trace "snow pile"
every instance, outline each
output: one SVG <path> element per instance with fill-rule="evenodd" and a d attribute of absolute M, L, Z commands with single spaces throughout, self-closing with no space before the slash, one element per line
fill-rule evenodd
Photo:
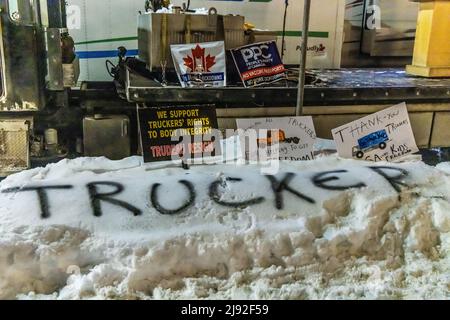
<path fill-rule="evenodd" d="M 450 162 L 446 162 L 444 163 L 438 164 L 437 167 L 438 169 L 447 173 L 450 174 Z"/>
<path fill-rule="evenodd" d="M 69 160 L 12 176 L 0 183 L 0 298 L 43 299 L 175 299 L 179 298 L 244 299 L 315 299 L 334 298 L 379 299 L 450 298 L 450 236 L 450 173 L 446 164 L 434 169 L 420 162 L 400 164 L 374 164 L 341 159 L 331 156 L 309 162 L 281 164 L 280 173 L 275 176 L 262 176 L 258 166 L 216 165 L 192 166 L 189 171 L 176 167 L 159 167 L 143 165 L 138 157 L 115 163 L 102 158 Z"/>

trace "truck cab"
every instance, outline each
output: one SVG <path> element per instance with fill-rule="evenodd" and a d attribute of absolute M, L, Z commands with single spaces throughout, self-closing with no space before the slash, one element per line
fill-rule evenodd
<path fill-rule="evenodd" d="M 43 137 L 45 130 L 49 129 L 49 122 L 43 120 L 41 128 L 36 126 L 35 118 L 44 114 L 49 116 L 63 107 L 68 107 L 68 97 L 70 89 L 78 80 L 79 69 L 75 68 L 76 62 L 73 44 L 66 28 L 65 0 L 0 0 L 0 155 L 0 174 L 3 176 L 28 168 L 30 163 L 30 145 L 32 148 L 34 132 Z"/>
<path fill-rule="evenodd" d="M 362 159 L 366 153 L 377 149 L 384 150 L 387 148 L 387 143 L 390 139 L 386 130 L 379 130 L 381 131 L 374 132 L 358 140 L 358 146 L 353 147 L 353 157 L 360 159 Z"/>

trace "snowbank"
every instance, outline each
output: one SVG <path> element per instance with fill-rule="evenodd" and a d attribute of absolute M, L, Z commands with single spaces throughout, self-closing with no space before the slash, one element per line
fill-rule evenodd
<path fill-rule="evenodd" d="M 138 156 L 117 163 L 103 158 L 69 160 L 12 176 L 0 183 L 0 298 L 44 299 L 48 298 L 71 299 L 111 298 L 148 299 L 204 298 L 247 299 L 308 299 L 341 298 L 345 299 L 450 298 L 449 252 L 450 212 L 450 173 L 444 164 L 437 169 L 418 162 L 399 164 L 374 164 L 340 159 L 332 156 L 301 163 L 283 163 L 277 176 L 262 176 L 259 167 L 221 164 L 194 166 L 189 170 L 175 167 L 144 166 Z"/>

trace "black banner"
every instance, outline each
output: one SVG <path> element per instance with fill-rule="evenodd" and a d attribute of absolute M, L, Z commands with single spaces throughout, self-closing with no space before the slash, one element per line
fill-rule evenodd
<path fill-rule="evenodd" d="M 86 318 L 87 313 L 93 318 L 127 319 L 132 318 L 179 320 L 187 319 L 199 320 L 206 319 L 235 320 L 310 319 L 344 319 L 348 320 L 365 318 L 380 319 L 386 318 L 386 315 L 396 316 L 400 319 L 422 317 L 439 317 L 446 309 L 448 301 L 358 301 L 237 301 L 79 301 L 75 302 L 61 301 L 25 301 L 11 302 L 0 302 L 0 306 L 5 313 L 9 311 L 17 318 L 26 316 L 29 312 L 33 312 L 29 315 L 44 314 L 46 319 L 66 319 L 69 313 L 72 318 Z"/>
<path fill-rule="evenodd" d="M 141 137 L 141 144 L 145 162 L 154 162 L 184 159 L 203 158 L 205 155 L 216 156 L 222 154 L 218 142 L 214 138 L 214 129 L 218 128 L 216 109 L 214 105 L 196 105 L 192 106 L 180 106 L 149 108 L 138 108 L 138 114 Z"/>

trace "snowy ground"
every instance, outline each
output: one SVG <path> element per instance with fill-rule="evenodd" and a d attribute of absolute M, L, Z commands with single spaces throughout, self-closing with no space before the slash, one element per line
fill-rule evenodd
<path fill-rule="evenodd" d="M 283 163 L 279 174 L 271 177 L 261 175 L 259 166 L 219 165 L 192 166 L 190 171 L 175 167 L 159 167 L 143 165 L 140 158 L 130 158 L 120 162 L 85 158 L 62 162 L 14 175 L 0 183 L 0 298 L 42 299 L 312 299 L 395 299 L 450 298 L 450 163 L 444 163 L 435 168 L 419 162 L 396 164 L 375 164 L 339 159 L 335 156 L 326 156 L 310 162 Z"/>

